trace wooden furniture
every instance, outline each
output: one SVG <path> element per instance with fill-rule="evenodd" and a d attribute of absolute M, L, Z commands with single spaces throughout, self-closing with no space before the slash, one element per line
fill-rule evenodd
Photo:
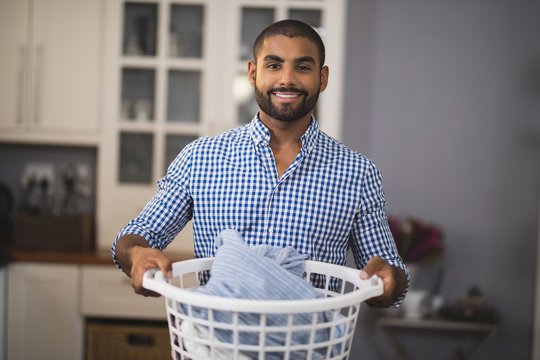
<path fill-rule="evenodd" d="M 401 359 L 425 359 L 427 354 L 415 354 L 409 350 L 398 340 L 399 337 L 398 330 L 405 330 L 417 336 L 421 336 L 424 334 L 432 334 L 436 332 L 442 335 L 450 333 L 459 334 L 462 339 L 461 345 L 455 350 L 454 357 L 462 359 L 472 359 L 495 335 L 498 329 L 498 325 L 494 324 L 471 322 L 462 322 L 439 319 L 410 319 L 399 317 L 382 317 L 377 320 L 375 324 L 378 329 L 385 337 L 388 341 L 396 355 Z"/>

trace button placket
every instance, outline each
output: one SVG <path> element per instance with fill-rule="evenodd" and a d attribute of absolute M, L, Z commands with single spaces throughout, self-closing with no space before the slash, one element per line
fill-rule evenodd
<path fill-rule="evenodd" d="M 273 188 L 268 198 L 266 206 L 265 225 L 265 233 L 268 237 L 275 233 L 275 224 L 273 224 L 271 217 L 271 211 L 272 207 L 271 207 L 275 200 L 277 193 L 279 189 L 280 183 L 277 183 Z"/>

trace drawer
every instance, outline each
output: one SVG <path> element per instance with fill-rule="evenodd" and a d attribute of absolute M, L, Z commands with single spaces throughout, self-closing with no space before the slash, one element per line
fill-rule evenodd
<path fill-rule="evenodd" d="M 91 320 L 86 323 L 85 337 L 86 337 L 85 345 L 86 360 L 131 360 L 136 359 L 155 360 L 171 359 L 171 347 L 168 326 L 166 322 L 162 322 L 144 321 L 144 323 L 131 321 L 101 321 Z"/>
<path fill-rule="evenodd" d="M 161 297 L 157 298 L 143 296 L 135 294 L 130 284 L 130 279 L 121 271 L 111 266 L 86 265 L 82 267 L 82 314 L 87 317 L 127 318 L 134 319 L 142 319 L 165 320 L 166 316 L 165 298 Z"/>

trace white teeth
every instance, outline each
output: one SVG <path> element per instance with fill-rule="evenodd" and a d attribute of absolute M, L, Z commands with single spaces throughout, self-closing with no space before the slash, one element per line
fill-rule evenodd
<path fill-rule="evenodd" d="M 293 98 L 298 96 L 298 94 L 289 94 L 275 93 L 276 96 L 282 98 Z"/>

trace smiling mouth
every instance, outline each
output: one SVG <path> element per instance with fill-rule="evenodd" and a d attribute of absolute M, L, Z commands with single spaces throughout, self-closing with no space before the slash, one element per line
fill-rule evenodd
<path fill-rule="evenodd" d="M 289 93 L 273 92 L 272 94 L 277 97 L 283 99 L 293 99 L 297 98 L 301 96 L 301 94 L 297 93 Z"/>
<path fill-rule="evenodd" d="M 304 91 L 301 91 L 297 89 L 291 89 L 284 88 L 280 89 L 273 89 L 270 91 L 271 95 L 272 95 L 282 100 L 287 100 L 292 101 L 302 96 L 306 95 Z"/>

